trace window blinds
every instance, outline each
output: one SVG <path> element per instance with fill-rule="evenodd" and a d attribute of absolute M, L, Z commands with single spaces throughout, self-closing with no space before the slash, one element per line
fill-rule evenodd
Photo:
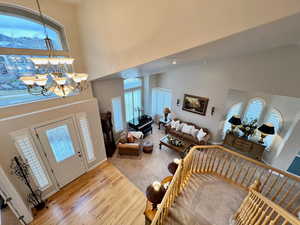
<path fill-rule="evenodd" d="M 85 149 L 86 150 L 87 160 L 89 162 L 91 162 L 95 160 L 96 158 L 94 153 L 94 149 L 91 137 L 88 120 L 85 114 L 82 114 L 79 118 L 79 123 L 83 140 Z"/>
<path fill-rule="evenodd" d="M 42 167 L 41 160 L 37 154 L 35 150 L 36 149 L 33 141 L 30 135 L 31 134 L 22 134 L 24 135 L 17 136 L 13 136 L 16 146 L 20 154 L 28 163 L 35 181 L 38 186 L 41 190 L 45 190 L 50 184 L 50 182 L 45 169 Z"/>
<path fill-rule="evenodd" d="M 171 108 L 172 98 L 172 94 L 170 90 L 159 88 L 153 88 L 152 91 L 152 114 L 153 116 L 158 115 L 163 115 L 163 111 L 165 107 Z"/>
<path fill-rule="evenodd" d="M 123 121 L 122 110 L 121 97 L 117 97 L 112 99 L 113 118 L 113 122 L 115 131 L 118 132 L 123 130 Z"/>

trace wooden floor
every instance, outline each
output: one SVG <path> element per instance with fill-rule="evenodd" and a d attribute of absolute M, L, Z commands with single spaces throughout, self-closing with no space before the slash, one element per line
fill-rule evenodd
<path fill-rule="evenodd" d="M 127 178 L 122 175 L 118 169 L 108 162 L 106 162 L 84 175 L 65 187 L 50 198 L 48 204 L 49 208 L 38 213 L 31 225 L 141 225 L 145 224 L 143 213 L 145 207 L 146 199 L 143 193 L 134 186 Z"/>

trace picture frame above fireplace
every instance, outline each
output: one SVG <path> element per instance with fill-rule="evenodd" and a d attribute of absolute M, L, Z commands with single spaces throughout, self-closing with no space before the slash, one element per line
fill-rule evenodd
<path fill-rule="evenodd" d="M 182 110 L 194 113 L 205 116 L 206 114 L 209 98 L 202 97 L 186 94 L 185 93 L 182 106 Z"/>

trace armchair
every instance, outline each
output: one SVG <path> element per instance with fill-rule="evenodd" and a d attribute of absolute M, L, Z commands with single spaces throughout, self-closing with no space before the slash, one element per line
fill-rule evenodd
<path fill-rule="evenodd" d="M 121 137 L 117 146 L 118 146 L 118 150 L 120 155 L 132 155 L 139 156 L 142 149 L 143 148 L 142 139 L 137 138 L 133 136 L 132 136 L 131 132 L 126 132 L 128 131 L 121 133 Z M 133 141 L 131 140 L 129 139 L 133 139 Z"/>

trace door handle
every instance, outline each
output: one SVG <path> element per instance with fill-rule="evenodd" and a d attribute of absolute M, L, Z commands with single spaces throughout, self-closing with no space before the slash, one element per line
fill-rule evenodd
<path fill-rule="evenodd" d="M 81 152 L 78 152 L 78 155 L 81 159 L 82 155 Z"/>

